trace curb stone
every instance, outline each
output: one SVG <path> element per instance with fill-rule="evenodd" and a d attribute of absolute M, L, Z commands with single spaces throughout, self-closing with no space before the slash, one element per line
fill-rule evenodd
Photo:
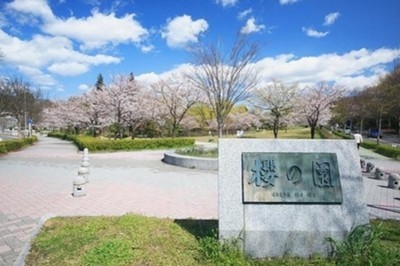
<path fill-rule="evenodd" d="M 13 265 L 16 266 L 24 266 L 25 264 L 25 259 L 29 252 L 31 248 L 31 241 L 37 236 L 41 229 L 44 223 L 51 218 L 53 218 L 57 216 L 53 214 L 46 214 L 41 217 L 36 227 L 31 234 L 30 238 L 29 239 L 24 245 L 19 255 Z"/>

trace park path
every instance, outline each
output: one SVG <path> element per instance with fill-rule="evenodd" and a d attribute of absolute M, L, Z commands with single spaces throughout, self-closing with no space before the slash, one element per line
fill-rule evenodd
<path fill-rule="evenodd" d="M 374 172 L 370 173 L 363 173 L 364 178 L 365 196 L 365 200 L 369 210 L 370 218 L 374 218 L 395 219 L 400 220 L 400 190 L 395 190 L 388 187 L 388 180 L 376 180 L 374 177 Z M 400 161 L 391 159 L 375 153 L 369 150 L 360 147 L 360 157 L 366 160 L 366 162 L 372 162 L 376 166 L 388 173 L 395 173 L 400 174 Z"/>
<path fill-rule="evenodd" d="M 72 180 L 76 175 L 82 156 L 71 143 L 57 139 L 41 137 L 38 143 L 22 151 L 16 152 L 0 157 L 0 265 L 23 265 L 23 258 L 29 250 L 29 242 L 46 219 L 53 216 L 77 216 L 122 215 L 126 213 L 136 213 L 154 217 L 218 219 L 217 172 L 188 169 L 167 165 L 161 162 L 163 151 L 155 151 L 106 153 L 90 154 L 90 182 L 86 186 L 87 195 L 83 197 L 72 197 Z M 400 219 L 400 190 L 387 189 L 387 181 L 376 180 L 365 176 L 364 180 L 365 196 L 371 218 L 386 218 Z M 361 149 L 360 156 L 387 170 L 400 172 L 400 163 Z"/>
<path fill-rule="evenodd" d="M 53 216 L 77 216 L 122 215 L 128 213 L 135 213 L 157 217 L 182 218 L 217 219 L 217 172 L 180 168 L 162 163 L 163 152 L 157 151 L 107 153 L 89 154 L 90 162 L 90 182 L 85 185 L 87 195 L 83 197 L 75 197 L 71 196 L 73 178 L 76 177 L 82 156 L 71 143 L 52 138 L 40 137 L 38 143 L 22 151 L 16 152 L 0 157 L 0 265 L 23 265 L 23 258 L 29 248 L 29 242 L 44 220 Z"/>

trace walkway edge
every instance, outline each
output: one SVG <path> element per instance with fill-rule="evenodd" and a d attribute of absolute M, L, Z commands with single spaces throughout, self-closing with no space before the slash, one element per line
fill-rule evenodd
<path fill-rule="evenodd" d="M 33 231 L 30 237 L 29 241 L 26 242 L 23 247 L 19 255 L 13 265 L 16 266 L 21 266 L 25 265 L 25 259 L 29 252 L 31 248 L 31 241 L 37 236 L 41 229 L 44 223 L 48 220 L 52 218 L 56 217 L 56 215 L 50 213 L 45 215 L 44 215 L 40 218 L 39 222 L 36 227 Z"/>

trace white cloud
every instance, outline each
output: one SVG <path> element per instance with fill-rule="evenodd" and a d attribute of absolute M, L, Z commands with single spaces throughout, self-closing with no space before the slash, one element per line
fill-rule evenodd
<path fill-rule="evenodd" d="M 90 90 L 90 86 L 89 86 L 86 84 L 80 84 L 78 87 L 79 90 L 84 91 L 86 92 Z"/>
<path fill-rule="evenodd" d="M 297 2 L 300 0 L 279 0 L 279 2 L 281 5 L 292 4 Z"/>
<path fill-rule="evenodd" d="M 139 75 L 135 78 L 138 81 L 147 86 L 155 82 L 157 82 L 161 79 L 167 79 L 173 76 L 184 76 L 187 72 L 192 70 L 193 66 L 193 65 L 185 63 L 186 64 L 181 64 L 177 66 L 176 66 L 172 69 L 159 74 L 152 72 Z"/>
<path fill-rule="evenodd" d="M 51 75 L 44 73 L 39 69 L 21 65 L 22 66 L 18 66 L 18 70 L 25 75 L 31 78 L 31 79 L 34 83 L 39 85 L 42 86 L 53 86 L 57 84 L 57 82 Z"/>
<path fill-rule="evenodd" d="M 241 12 L 239 12 L 238 17 L 238 19 L 243 19 L 253 12 L 252 8 L 250 8 Z"/>
<path fill-rule="evenodd" d="M 307 36 L 316 38 L 320 38 L 324 37 L 329 34 L 329 31 L 324 32 L 320 32 L 310 27 L 308 28 L 304 27 L 302 28 L 303 32 L 305 32 Z"/>
<path fill-rule="evenodd" d="M 333 12 L 335 13 L 331 13 L 325 16 L 324 23 L 323 25 L 328 26 L 333 24 L 337 20 L 340 15 L 340 13 L 338 12 Z"/>
<path fill-rule="evenodd" d="M 81 53 L 73 50 L 73 46 L 71 41 L 64 37 L 52 37 L 40 35 L 35 35 L 31 40 L 25 41 L 9 35 L 0 29 L 0 45 L 5 56 L 3 60 L 11 64 L 24 65 L 39 68 L 45 67 L 55 63 L 69 62 L 84 63 L 91 65 L 107 64 L 114 63 L 119 63 L 121 59 L 111 56 L 100 54 L 93 56 Z"/>
<path fill-rule="evenodd" d="M 85 73 L 89 71 L 89 65 L 87 64 L 75 62 L 62 62 L 60 63 L 55 63 L 48 67 L 48 70 L 53 73 L 55 73 L 62 76 L 76 76 Z"/>
<path fill-rule="evenodd" d="M 7 6 L 5 7 L 10 10 L 26 14 L 29 14 L 40 17 L 44 20 L 47 21 L 51 21 L 55 19 L 54 15 L 48 4 L 46 0 L 34 0 L 36 1 L 28 0 L 15 0 L 5 5 Z"/>
<path fill-rule="evenodd" d="M 127 14 L 122 17 L 116 17 L 115 13 L 111 12 L 107 14 L 99 13 L 98 9 L 93 9 L 91 16 L 80 18 L 76 18 L 72 16 L 66 19 L 57 18 L 53 13 L 47 1 L 45 0 L 15 0 L 6 5 L 7 10 L 13 11 L 19 23 L 24 24 L 38 24 L 37 18 L 42 18 L 41 29 L 46 33 L 55 36 L 63 36 L 77 41 L 81 43 L 81 49 L 91 49 L 102 48 L 109 45 L 117 45 L 123 43 L 133 43 L 138 45 L 148 37 L 149 33 L 135 18 L 135 14 Z M 112 7 L 120 5 L 120 1 L 114 1 Z"/>
<path fill-rule="evenodd" d="M 185 15 L 179 16 L 173 19 L 168 21 L 161 34 L 163 39 L 166 39 L 168 46 L 176 48 L 185 46 L 189 42 L 194 42 L 194 43 L 198 42 L 198 36 L 203 32 L 205 32 L 208 28 L 208 24 L 206 20 L 200 19 L 193 21 L 191 17 L 192 16 Z"/>
<path fill-rule="evenodd" d="M 235 6 L 238 1 L 239 0 L 216 0 L 216 3 L 222 5 L 224 7 Z"/>
<path fill-rule="evenodd" d="M 152 45 L 144 45 L 140 46 L 140 48 L 143 53 L 148 53 L 152 51 L 153 49 L 154 51 L 154 46 Z"/>
<path fill-rule="evenodd" d="M 261 76 L 261 86 L 268 84 L 273 79 L 282 80 L 287 83 L 297 83 L 301 87 L 310 86 L 322 81 L 332 82 L 335 84 L 344 86 L 350 90 L 372 85 L 378 81 L 380 76 L 386 74 L 385 65 L 392 62 L 400 57 L 400 49 L 389 49 L 383 48 L 375 50 L 362 49 L 354 50 L 344 54 L 340 55 L 334 53 L 330 54 L 323 54 L 316 56 L 311 56 L 298 58 L 293 54 L 282 54 L 275 57 L 266 57 L 249 66 L 257 68 Z M 154 73 L 148 73 L 137 76 L 137 80 L 147 84 L 157 81 L 161 78 L 166 78 L 174 74 L 181 74 L 194 66 L 187 64 L 182 64 L 169 71 L 158 74 Z"/>
<path fill-rule="evenodd" d="M 91 66 L 95 66 L 105 64 L 119 63 L 122 59 L 102 54 L 97 54 L 94 56 L 88 55 L 74 50 L 72 42 L 68 39 L 64 37 L 54 37 L 39 35 L 33 36 L 31 40 L 23 40 L 9 35 L 0 29 L 0 45 L 3 55 L 4 53 L 3 62 L 12 66 L 17 66 L 18 70 L 29 77 L 39 85 L 44 85 L 55 84 L 55 80 L 50 74 L 46 74 L 45 70 L 65 76 L 74 76 L 85 73 L 89 70 Z"/>
<path fill-rule="evenodd" d="M 265 29 L 265 25 L 257 25 L 255 19 L 253 18 L 251 18 L 247 20 L 246 24 L 241 30 L 241 31 L 243 34 L 247 34 L 255 32 L 259 32 Z"/>
<path fill-rule="evenodd" d="M 139 82 L 140 82 L 146 86 L 159 81 L 161 77 L 157 74 L 153 72 L 149 72 L 151 73 L 147 73 L 136 76 L 135 79 L 136 80 Z"/>
<path fill-rule="evenodd" d="M 79 18 L 71 17 L 65 20 L 58 19 L 50 23 L 43 25 L 43 29 L 46 33 L 59 36 L 64 36 L 79 41 L 82 45 L 81 49 L 88 49 L 101 48 L 108 45 L 117 45 L 123 43 L 133 43 L 140 44 L 149 34 L 147 30 L 141 26 L 139 22 L 134 19 L 135 14 L 128 14 L 121 18 L 117 18 L 114 13 L 106 14 L 99 13 L 98 11 L 94 10 L 91 16 L 86 18 Z"/>
<path fill-rule="evenodd" d="M 334 54 L 324 54 L 316 56 L 297 58 L 292 54 L 281 55 L 277 57 L 268 57 L 258 61 L 255 65 L 260 69 L 260 73 L 263 73 L 262 80 L 267 81 L 275 78 L 289 82 L 294 82 L 298 83 L 311 84 L 322 81 L 334 82 L 338 84 L 347 86 L 351 89 L 370 85 L 377 81 L 380 75 L 386 73 L 382 70 L 382 66 L 393 61 L 397 58 L 400 58 L 400 49 L 389 49 L 383 48 L 372 51 L 363 48 L 358 50 L 351 51 L 342 55 Z"/>

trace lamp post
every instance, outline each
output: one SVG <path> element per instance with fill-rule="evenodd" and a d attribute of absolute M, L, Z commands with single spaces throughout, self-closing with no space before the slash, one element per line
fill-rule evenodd
<path fill-rule="evenodd" d="M 26 97 L 26 87 L 24 90 L 24 137 L 26 137 L 27 133 L 26 135 L 27 129 L 27 112 Z"/>

